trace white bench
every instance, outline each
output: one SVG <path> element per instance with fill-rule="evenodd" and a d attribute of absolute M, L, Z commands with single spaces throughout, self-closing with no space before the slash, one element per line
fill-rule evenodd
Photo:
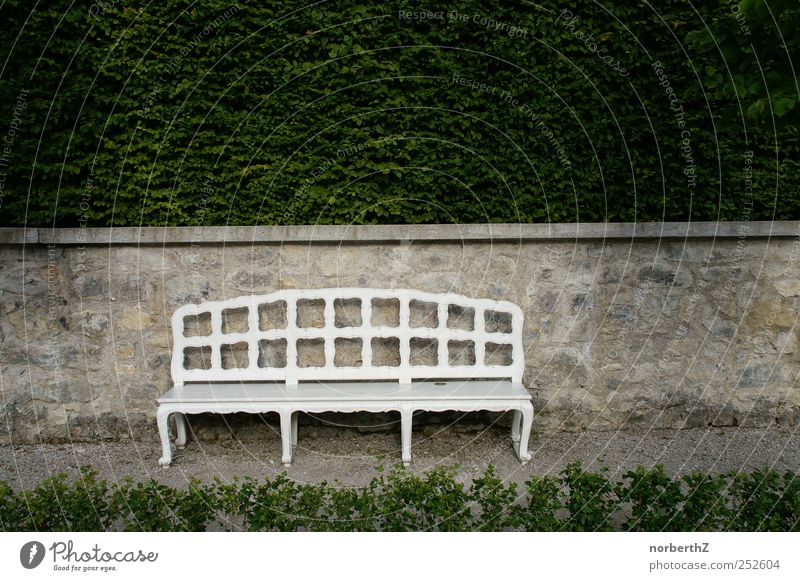
<path fill-rule="evenodd" d="M 179 307 L 172 316 L 173 350 L 171 369 L 174 387 L 158 399 L 157 421 L 163 450 L 159 463 L 166 468 L 172 461 L 168 424 L 169 415 L 175 415 L 177 448 L 183 449 L 187 438 L 186 414 L 247 412 L 256 413 L 277 412 L 280 416 L 283 464 L 290 465 L 298 437 L 297 412 L 400 412 L 403 463 L 411 461 L 412 414 L 416 411 L 514 411 L 511 434 L 519 461 L 529 461 L 528 443 L 533 417 L 531 396 L 521 382 L 524 369 L 521 335 L 523 319 L 522 309 L 510 302 L 400 289 L 336 288 L 303 290 L 293 289 Z"/>

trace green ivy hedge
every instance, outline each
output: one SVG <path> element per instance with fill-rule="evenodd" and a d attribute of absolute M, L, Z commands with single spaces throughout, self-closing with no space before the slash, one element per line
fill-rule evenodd
<path fill-rule="evenodd" d="M 553 0 L 432 3 L 424 5 L 406 0 L 373 5 L 351 0 L 270 3 L 223 0 L 152 2 L 120 1 L 31 3 L 15 0 L 3 3 L 0 33 L 0 185 L 0 225 L 56 226 L 353 223 L 440 223 L 785 219 L 800 218 L 797 128 L 744 119 L 731 92 L 709 90 L 725 83 L 731 63 L 707 46 L 696 50 L 685 40 L 732 15 L 728 3 L 640 2 L 571 1 L 569 10 Z"/>
<path fill-rule="evenodd" d="M 531 477 L 520 491 L 515 483 L 502 482 L 491 467 L 468 487 L 459 482 L 454 471 L 440 468 L 419 476 L 399 468 L 373 479 L 365 488 L 296 483 L 284 474 L 260 482 L 250 478 L 207 484 L 192 479 L 186 489 L 175 489 L 151 481 L 138 484 L 128 480 L 109 486 L 92 468 L 82 468 L 80 477 L 71 483 L 63 473 L 40 483 L 34 490 L 17 492 L 0 480 L 0 531 L 200 531 L 211 530 L 290 531 L 610 531 L 800 531 L 800 476 L 787 471 L 783 476 L 770 469 L 719 475 L 693 473 L 674 480 L 666 475 L 662 466 L 647 469 L 640 466 L 613 483 L 602 473 L 587 472 L 576 462 L 567 466 L 558 476 Z"/>

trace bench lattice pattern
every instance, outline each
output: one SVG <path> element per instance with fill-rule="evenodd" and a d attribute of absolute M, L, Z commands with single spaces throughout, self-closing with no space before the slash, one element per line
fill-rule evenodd
<path fill-rule="evenodd" d="M 182 306 L 173 315 L 174 344 L 172 374 L 176 385 L 196 381 L 281 381 L 294 386 L 300 381 L 392 379 L 404 383 L 427 378 L 508 378 L 520 382 L 524 371 L 521 341 L 522 314 L 520 308 L 510 302 L 407 290 L 352 289 L 284 290 L 265 295 L 241 297 L 229 300 Z"/>

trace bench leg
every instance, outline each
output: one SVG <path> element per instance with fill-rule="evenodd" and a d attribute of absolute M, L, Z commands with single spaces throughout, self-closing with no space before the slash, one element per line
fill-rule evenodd
<path fill-rule="evenodd" d="M 519 442 L 515 443 L 515 447 L 519 460 L 524 463 L 530 460 L 531 456 L 528 449 L 529 438 L 532 426 L 533 416 L 533 407 L 530 403 L 527 405 L 522 407 L 519 411 L 521 418 L 521 429 Z"/>
<path fill-rule="evenodd" d="M 187 439 L 187 422 L 185 414 L 181 413 L 174 413 L 177 434 L 176 441 L 176 447 L 180 450 L 184 449 Z"/>
<path fill-rule="evenodd" d="M 292 412 L 289 410 L 282 410 L 280 413 L 280 420 L 282 447 L 282 462 L 286 467 L 290 466 L 293 458 L 292 439 Z"/>
<path fill-rule="evenodd" d="M 298 420 L 299 412 L 293 412 L 291 422 L 292 441 L 292 445 L 296 448 L 298 441 Z"/>
<path fill-rule="evenodd" d="M 412 424 L 413 411 L 409 408 L 401 409 L 401 439 L 402 461 L 405 466 L 409 465 L 411 461 L 411 446 Z"/>
<path fill-rule="evenodd" d="M 511 430 L 511 436 L 512 440 L 515 444 L 519 442 L 520 438 L 522 419 L 522 413 L 518 410 L 514 410 L 513 414 Z"/>
<path fill-rule="evenodd" d="M 171 451 L 169 439 L 168 420 L 170 413 L 171 413 L 169 409 L 163 406 L 159 406 L 157 413 L 157 423 L 162 446 L 162 455 L 159 461 L 159 465 L 164 468 L 167 468 L 171 462 Z"/>

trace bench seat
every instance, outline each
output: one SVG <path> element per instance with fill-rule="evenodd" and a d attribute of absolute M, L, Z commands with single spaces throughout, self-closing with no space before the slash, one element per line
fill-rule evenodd
<path fill-rule="evenodd" d="M 169 403 L 260 402 L 286 403 L 316 401 L 386 400 L 449 400 L 472 399 L 501 400 L 530 399 L 530 395 L 523 384 L 506 380 L 457 380 L 437 382 L 425 381 L 402 384 L 395 382 L 324 382 L 304 383 L 300 386 L 287 386 L 282 383 L 202 383 L 188 384 L 181 388 L 172 388 L 157 400 L 159 404 Z"/>

